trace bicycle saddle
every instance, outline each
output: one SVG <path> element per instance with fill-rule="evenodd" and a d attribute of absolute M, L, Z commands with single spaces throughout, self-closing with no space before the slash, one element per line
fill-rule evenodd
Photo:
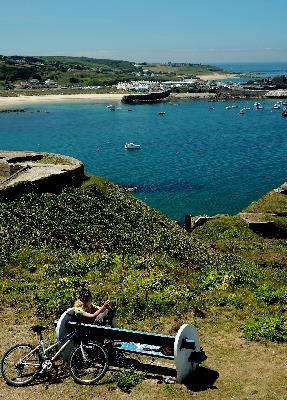
<path fill-rule="evenodd" d="M 32 326 L 31 328 L 33 332 L 41 334 L 40 333 L 47 329 L 47 326 L 46 326 L 34 325 L 36 326 Z"/>

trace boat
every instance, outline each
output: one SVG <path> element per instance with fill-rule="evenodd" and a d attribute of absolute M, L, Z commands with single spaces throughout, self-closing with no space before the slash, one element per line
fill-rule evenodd
<path fill-rule="evenodd" d="M 239 113 L 240 114 L 245 114 L 246 110 L 244 108 L 240 110 Z"/>
<path fill-rule="evenodd" d="M 287 118 L 287 110 L 286 110 L 282 113 L 282 117 L 283 117 Z"/>
<path fill-rule="evenodd" d="M 258 109 L 263 109 L 263 107 L 260 102 L 255 102 L 254 105 L 255 108 Z"/>
<path fill-rule="evenodd" d="M 171 91 L 167 90 L 168 91 L 152 92 L 144 94 L 127 95 L 123 96 L 122 100 L 120 100 L 124 103 L 130 104 L 139 103 L 149 103 L 158 102 L 166 98 L 170 95 Z"/>
<path fill-rule="evenodd" d="M 131 149 L 135 150 L 136 149 L 140 149 L 140 144 L 135 144 L 131 142 L 130 143 L 126 143 L 125 145 L 125 149 Z"/>
<path fill-rule="evenodd" d="M 158 115 L 165 115 L 167 113 L 163 112 L 158 112 Z"/>
<path fill-rule="evenodd" d="M 112 111 L 115 111 L 115 106 L 111 104 L 109 105 L 108 105 L 105 107 Z"/>
<path fill-rule="evenodd" d="M 225 106 L 226 110 L 230 110 L 231 108 L 231 106 L 226 106 L 226 108 Z"/>
<path fill-rule="evenodd" d="M 135 187 L 127 187 L 126 190 L 128 192 L 133 192 L 137 190 L 138 189 L 135 185 Z"/>
<path fill-rule="evenodd" d="M 277 103 L 276 102 L 273 106 L 273 109 L 280 109 L 281 107 L 281 105 Z"/>

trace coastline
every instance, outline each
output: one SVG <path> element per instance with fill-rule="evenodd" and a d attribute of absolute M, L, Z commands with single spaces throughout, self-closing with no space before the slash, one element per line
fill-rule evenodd
<path fill-rule="evenodd" d="M 111 101 L 119 101 L 123 98 L 123 94 L 115 93 L 110 93 L 102 94 L 96 93 L 90 94 L 71 94 L 67 95 L 63 94 L 45 95 L 20 95 L 16 97 L 0 97 L 0 106 L 9 106 L 30 104 L 34 104 L 52 102 L 78 101 L 94 101 L 98 102 Z"/>
<path fill-rule="evenodd" d="M 120 102 L 125 94 L 121 93 L 96 93 L 84 94 L 80 93 L 78 94 L 74 94 L 34 95 L 4 96 L 0 97 L 0 108 L 4 108 L 14 106 L 18 106 L 32 104 L 66 102 L 80 102 L 84 101 L 105 102 Z M 205 92 L 199 92 L 191 93 L 183 92 L 181 93 L 171 93 L 168 99 L 175 100 L 195 100 L 199 99 L 206 100 L 218 98 L 215 93 Z M 263 91 L 263 93 L 253 93 L 253 95 L 247 97 L 251 98 L 280 98 L 287 97 L 287 90 L 279 89 L 275 90 Z M 226 98 L 245 98 L 245 96 L 232 95 L 230 92 Z M 207 75 L 205 75 L 206 79 Z"/>
<path fill-rule="evenodd" d="M 234 73 L 215 73 L 213 74 L 209 74 L 197 75 L 197 79 L 198 78 L 204 81 L 215 80 L 217 80 L 241 77 L 242 75 Z"/>

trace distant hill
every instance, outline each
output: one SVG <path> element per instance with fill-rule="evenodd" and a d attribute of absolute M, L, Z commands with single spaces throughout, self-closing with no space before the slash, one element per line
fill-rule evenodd
<path fill-rule="evenodd" d="M 134 62 L 118 60 L 98 59 L 83 57 L 57 56 L 8 56 L 0 55 L 0 86 L 3 88 L 14 88 L 17 83 L 19 88 L 24 88 L 28 87 L 39 88 L 45 81 L 49 80 L 50 84 L 65 86 L 92 86 L 92 87 L 117 84 L 119 82 L 133 80 L 147 79 L 156 80 L 180 80 L 184 77 L 191 78 L 194 74 L 215 72 L 221 70 L 215 67 L 189 63 L 170 63 L 166 64 L 154 63 L 153 64 L 145 63 L 137 64 Z"/>

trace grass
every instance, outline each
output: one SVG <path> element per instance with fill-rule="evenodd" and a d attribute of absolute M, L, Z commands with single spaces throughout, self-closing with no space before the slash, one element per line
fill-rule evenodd
<path fill-rule="evenodd" d="M 63 164 L 70 165 L 73 163 L 66 157 L 61 157 L 56 155 L 54 156 L 46 155 L 48 156 L 42 156 L 44 157 L 39 160 L 37 160 L 37 163 L 50 164 L 61 165 Z"/>
<path fill-rule="evenodd" d="M 26 195 L 14 202 L 0 204 L 2 307 L 3 322 L 0 327 L 1 341 L 0 354 L 15 343 L 35 340 L 28 327 L 36 322 L 49 324 L 48 338 L 53 341 L 54 331 L 53 320 L 59 317 L 64 310 L 72 305 L 82 285 L 88 285 L 95 295 L 95 302 L 101 303 L 108 292 L 114 304 L 120 325 L 128 328 L 158 332 L 174 335 L 184 322 L 194 323 L 199 331 L 202 345 L 208 356 L 195 381 L 185 385 L 158 384 L 164 375 L 144 371 L 145 379 L 131 388 L 130 395 L 120 391 L 114 375 L 108 374 L 103 382 L 93 387 L 84 387 L 74 384 L 64 371 L 61 382 L 55 384 L 39 383 L 35 386 L 16 390 L 1 382 L 1 392 L 6 398 L 35 399 L 40 397 L 44 399 L 96 398 L 123 399 L 221 399 L 263 399 L 278 400 L 287 394 L 286 364 L 287 348 L 285 341 L 286 328 L 286 241 L 262 237 L 251 231 L 239 217 L 223 217 L 209 221 L 189 235 L 174 223 L 118 187 L 98 177 L 89 177 L 80 188 L 67 188 L 60 194 Z M 133 376 L 127 375 L 125 383 L 137 383 Z M 270 197 L 270 207 L 274 208 L 274 199 Z M 264 210 L 269 211 L 266 196 Z M 254 203 L 254 210 L 264 209 Z M 284 208 L 280 197 L 280 211 Z"/>

